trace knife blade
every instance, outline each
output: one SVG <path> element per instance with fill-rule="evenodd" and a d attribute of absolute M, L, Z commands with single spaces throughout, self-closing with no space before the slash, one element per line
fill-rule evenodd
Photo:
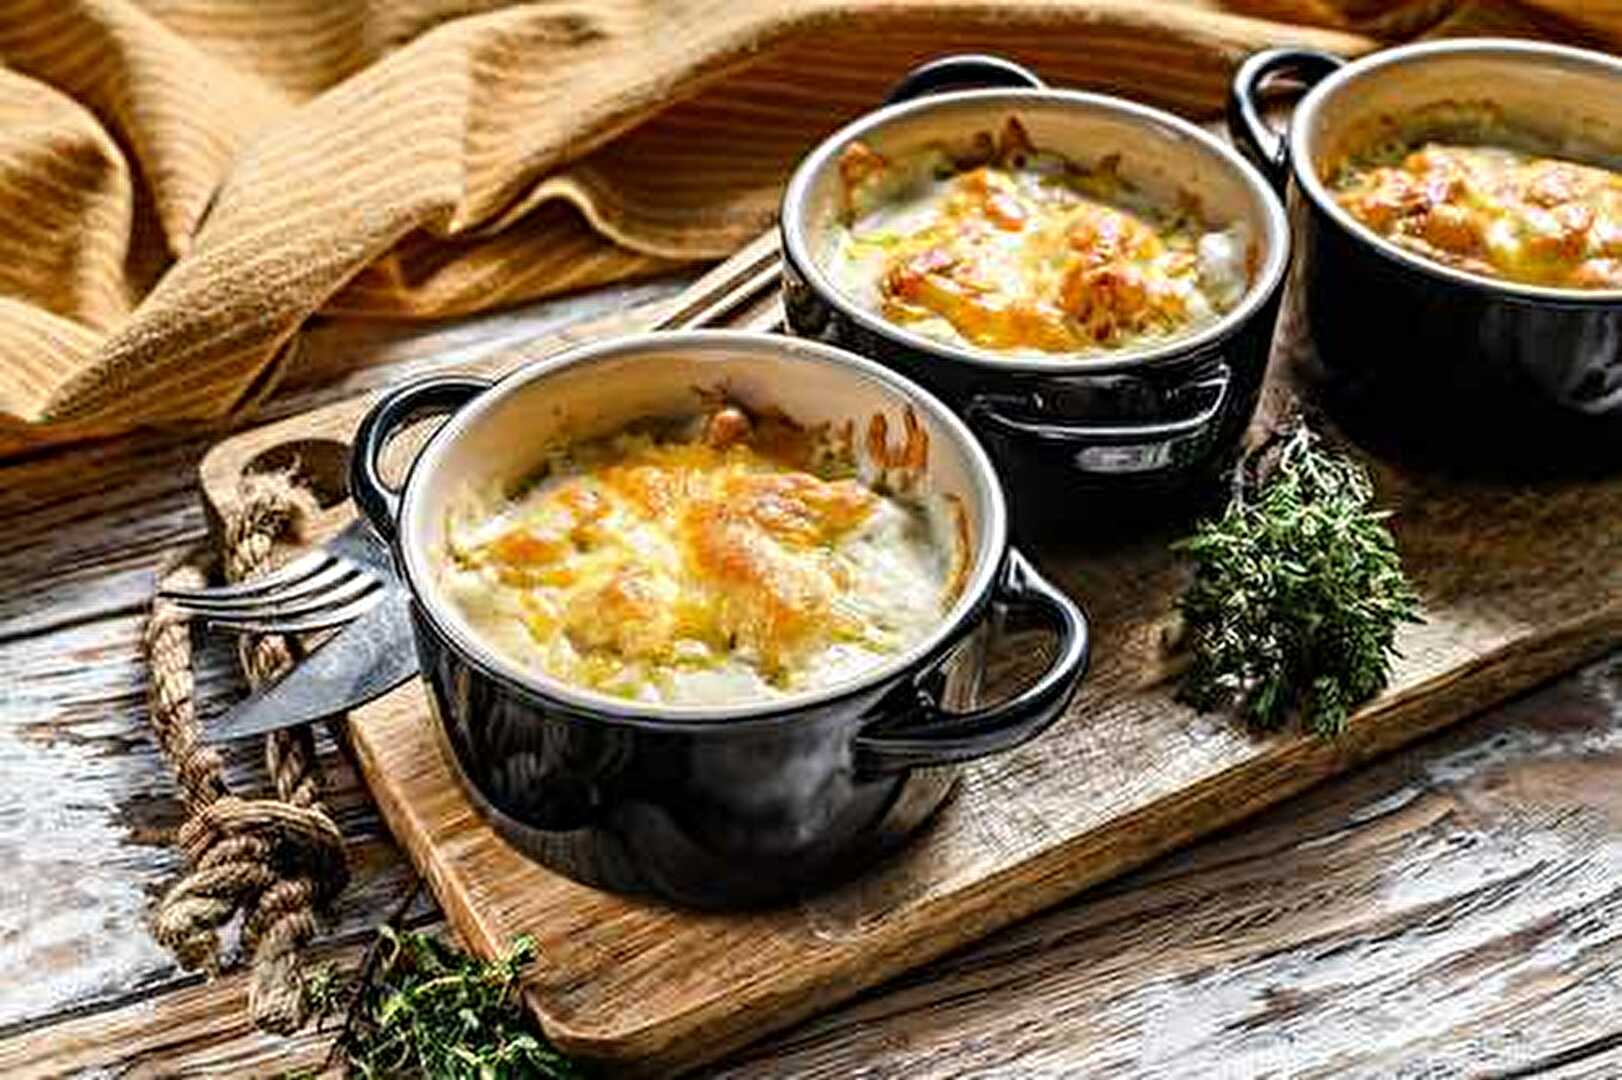
<path fill-rule="evenodd" d="M 231 708 L 221 722 L 206 726 L 205 742 L 214 743 L 261 734 L 343 713 L 377 698 L 415 675 L 419 667 L 409 613 L 409 594 L 398 582 L 390 581 L 383 599 L 334 635 L 271 687 Z"/>

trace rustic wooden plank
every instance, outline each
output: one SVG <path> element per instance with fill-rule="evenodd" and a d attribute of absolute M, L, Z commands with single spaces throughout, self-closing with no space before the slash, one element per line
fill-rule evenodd
<path fill-rule="evenodd" d="M 1622 788 L 1613 783 L 1622 743 L 1622 656 L 1275 808 L 1245 827 L 1183 852 L 899 980 L 856 1002 L 752 1048 L 707 1075 L 720 1077 L 973 1076 L 1342 1077 L 1532 1075 L 1617 1076 L 1622 945 L 1614 930 L 1622 899 Z"/>
<path fill-rule="evenodd" d="M 103 1011 L 69 1018 L 51 1027 L 0 1040 L 0 1074 L 17 1079 L 110 1074 L 132 1079 L 189 1076 L 283 1076 L 322 1068 L 331 1044 L 331 1033 L 312 1026 L 290 1038 L 269 1037 L 253 1028 L 247 1014 L 247 974 L 238 973 L 210 982 L 192 980 L 160 996 L 152 996 Z M 341 948 L 322 948 L 311 956 L 312 963 L 357 964 L 365 946 L 354 944 Z"/>
<path fill-rule="evenodd" d="M 7 872 L 0 880 L 0 1029 L 36 1023 L 64 1008 L 86 1008 L 181 979 L 172 959 L 151 940 L 147 928 L 151 902 L 183 869 L 167 838 L 180 821 L 174 781 L 148 734 L 139 648 L 140 615 L 98 620 L 0 646 L 0 701 L 4 702 L 0 749 L 8 782 L 0 786 L 0 850 L 7 853 Z M 413 876 L 375 811 L 364 784 L 322 733 L 321 746 L 331 808 L 348 841 L 353 876 L 328 933 L 353 934 L 368 929 L 397 902 Z M 215 712 L 243 691 L 230 650 L 217 646 L 201 653 L 198 694 L 206 712 Z M 258 741 L 226 747 L 227 782 L 246 792 L 269 790 Z"/>
<path fill-rule="evenodd" d="M 1622 854 L 1622 791 L 1611 781 L 1622 744 L 1622 655 L 1267 811 L 1239 829 L 1183 851 L 908 975 L 700 1074 L 719 1078 L 785 1076 L 810 1078 L 1089 1075 L 1109 1072 L 1159 1078 L 1268 1075 L 1369 1077 L 1506 1074 L 1592 1080 L 1618 1076 L 1622 951 L 1612 931 Z M 242 1026 L 240 982 L 226 979 L 158 999 L 142 1000 L 0 1042 L 0 1073 L 45 1076 L 86 1071 L 151 1076 L 226 1071 L 263 1075 L 317 1061 L 325 1048 L 310 1034 L 284 1044 Z"/>
<path fill-rule="evenodd" d="M 716 916 L 678 912 L 585 889 L 531 865 L 498 838 L 462 798 L 428 731 L 420 686 L 409 686 L 359 712 L 352 721 L 355 746 L 387 819 L 430 880 L 451 921 L 479 950 L 494 952 L 519 933 L 537 933 L 546 959 L 528 983 L 531 1000 L 551 1036 L 573 1053 L 625 1062 L 654 1073 L 697 1064 L 963 944 L 1591 658 L 1622 638 L 1622 481 L 1550 484 L 1535 489 L 1453 483 L 1380 465 L 1381 496 L 1397 508 L 1396 529 L 1431 621 L 1405 634 L 1392 687 L 1333 742 L 1287 734 L 1261 740 L 1171 702 L 1173 663 L 1162 654 L 1163 630 L 1186 572 L 1165 549 L 1171 534 L 1093 542 L 1052 535 L 1036 552 L 1050 574 L 1088 605 L 1095 632 L 1095 667 L 1068 719 L 1036 744 L 971 767 L 959 798 L 915 846 L 854 884 L 777 912 Z M 245 463 L 283 442 L 345 439 L 365 406 L 342 402 L 223 442 L 203 463 L 205 493 L 231 490 Z M 543 354 L 562 343 L 532 342 L 479 358 L 474 368 L 493 372 Z M 1297 394 L 1288 348 L 1269 382 L 1270 408 L 1280 408 Z M 715 271 L 708 280 L 734 279 L 753 250 Z M 590 329 L 617 333 L 643 317 L 632 313 Z M 703 281 L 675 309 L 704 307 Z M 1549 536 L 1562 537 L 1559 557 L 1550 557 Z"/>

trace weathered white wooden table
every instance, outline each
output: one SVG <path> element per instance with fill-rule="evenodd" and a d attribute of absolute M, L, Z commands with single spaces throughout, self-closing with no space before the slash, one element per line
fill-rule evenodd
<path fill-rule="evenodd" d="M 1622 1075 L 1622 652 L 1516 702 L 1294 800 L 1246 824 L 925 968 L 715 1066 L 713 1076 L 1059 1076 L 1107 1074 L 1175 1077 L 1539 1075 L 1566 1078 Z M 179 822 L 174 784 L 148 735 L 138 637 L 158 565 L 206 533 L 193 477 L 215 433 L 145 434 L 0 464 L 0 940 L 0 1075 L 273 1075 L 319 1063 L 328 1039 L 316 1032 L 281 1041 L 248 1028 L 241 975 L 210 981 L 180 972 L 145 931 L 150 901 L 181 869 L 165 835 Z M 439 326 L 317 325 L 306 331 L 304 357 L 260 421 L 468 359 L 480 351 L 678 290 L 680 281 L 633 285 Z M 339 821 L 350 839 L 354 877 L 320 953 L 349 961 L 409 886 L 411 874 L 340 755 L 324 745 Z M 242 693 L 229 651 L 218 643 L 203 653 L 198 695 L 208 716 Z M 257 742 L 230 749 L 232 784 L 262 785 Z M 439 916 L 423 899 L 411 921 L 432 927 Z"/>

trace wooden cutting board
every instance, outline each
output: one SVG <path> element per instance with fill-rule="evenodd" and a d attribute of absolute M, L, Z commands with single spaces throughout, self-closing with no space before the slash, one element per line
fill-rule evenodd
<path fill-rule="evenodd" d="M 1452 483 L 1374 462 L 1382 501 L 1397 509 L 1393 525 L 1430 620 L 1403 633 L 1392 688 L 1357 713 L 1345 734 L 1333 740 L 1294 734 L 1254 737 L 1220 717 L 1197 715 L 1171 698 L 1177 666 L 1163 646 L 1169 611 L 1188 573 L 1165 549 L 1170 533 L 1101 542 L 1084 506 L 1034 552 L 1046 572 L 1084 602 L 1095 632 L 1093 669 L 1068 716 L 1033 744 L 971 766 L 955 798 L 910 848 L 848 885 L 782 909 L 752 914 L 697 914 L 601 893 L 558 877 L 523 858 L 483 822 L 464 797 L 435 744 L 422 688 L 416 681 L 351 715 L 352 744 L 383 813 L 468 944 L 490 954 L 523 932 L 539 940 L 541 959 L 526 979 L 527 999 L 553 1041 L 572 1054 L 615 1062 L 626 1075 L 665 1075 L 697 1065 L 1304 789 L 1594 657 L 1622 638 L 1622 479 L 1526 487 Z M 343 447 L 371 398 L 357 398 L 236 435 L 219 444 L 201 464 L 205 496 L 216 509 L 229 503 L 243 472 L 299 461 L 315 483 L 330 490 L 340 483 Z M 717 284 L 754 274 L 771 243 L 763 239 L 675 300 L 484 358 L 469 370 L 501 372 L 587 338 L 649 326 L 680 308 L 691 314 L 713 301 Z M 1282 335 L 1262 413 L 1274 413 L 1293 399 L 1299 335 L 1292 315 Z M 708 322 L 770 326 L 777 314 L 770 298 Z M 338 504 L 320 526 L 325 532 L 348 520 L 347 504 Z"/>

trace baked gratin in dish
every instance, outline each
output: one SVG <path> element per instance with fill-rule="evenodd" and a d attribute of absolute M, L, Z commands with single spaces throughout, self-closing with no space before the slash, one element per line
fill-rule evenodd
<path fill-rule="evenodd" d="M 738 705 L 840 684 L 906 650 L 934 631 L 961 591 L 967 554 L 961 507 L 951 500 L 878 489 L 859 477 L 848 440 L 805 430 L 781 413 L 751 414 L 733 403 L 697 415 L 639 423 L 615 435 L 550 450 L 533 484 L 514 499 L 467 497 L 452 508 L 441 583 L 479 632 L 515 661 L 568 683 L 628 699 L 686 705 Z"/>
<path fill-rule="evenodd" d="M 449 374 L 401 387 L 377 401 L 356 432 L 349 485 L 357 506 L 390 547 L 401 576 L 435 736 L 470 805 L 511 845 L 553 870 L 593 886 L 709 909 L 775 903 L 834 884 L 907 840 L 949 796 L 963 762 L 1020 747 L 1065 715 L 1087 665 L 1087 626 L 1079 606 L 1010 545 L 1006 501 L 987 455 L 961 420 L 924 390 L 869 360 L 830 346 L 763 334 L 714 331 L 620 336 L 528 363 L 498 381 Z M 1054 644 L 1039 672 L 982 696 L 983 661 L 997 626 L 1030 628 Z M 395 431 L 432 413 L 444 414 L 398 489 L 382 474 L 381 457 Z"/>
<path fill-rule="evenodd" d="M 1010 115 L 997 132 L 981 131 L 955 148 L 943 142 L 896 156 L 884 155 L 858 139 L 845 147 L 839 161 L 845 207 L 828 270 L 838 287 L 887 319 L 935 339 L 1005 354 L 1091 354 L 1161 341 L 1209 325 L 1234 306 L 1247 290 L 1255 254 L 1244 222 L 1216 225 L 1206 221 L 1198 198 L 1184 190 L 1171 202 L 1142 191 L 1120 172 L 1121 154 L 1106 154 L 1090 165 L 1035 146 L 1020 119 Z"/>
<path fill-rule="evenodd" d="M 1300 295 L 1314 349 L 1299 370 L 1348 433 L 1368 447 L 1417 465 L 1511 479 L 1606 474 L 1622 466 L 1622 60 L 1607 54 L 1531 41 L 1464 37 L 1384 49 L 1351 61 L 1311 50 L 1275 49 L 1253 55 L 1236 72 L 1230 112 L 1233 137 L 1297 197 Z M 1286 74 L 1311 86 L 1282 133 L 1264 117 L 1263 82 Z"/>
<path fill-rule="evenodd" d="M 1125 98 L 1048 87 L 1034 74 L 998 57 L 966 56 L 939 59 L 906 75 L 884 104 L 835 132 L 805 155 L 786 188 L 780 215 L 786 322 L 794 334 L 849 347 L 915 380 L 959 411 L 988 447 L 1024 506 L 1080 512 L 1101 497 L 1131 517 L 1167 515 L 1220 485 L 1259 397 L 1289 259 L 1290 233 L 1284 208 L 1264 178 L 1223 140 L 1178 117 Z M 1063 490 L 1088 493 L 1088 500 L 1052 497 Z"/>

